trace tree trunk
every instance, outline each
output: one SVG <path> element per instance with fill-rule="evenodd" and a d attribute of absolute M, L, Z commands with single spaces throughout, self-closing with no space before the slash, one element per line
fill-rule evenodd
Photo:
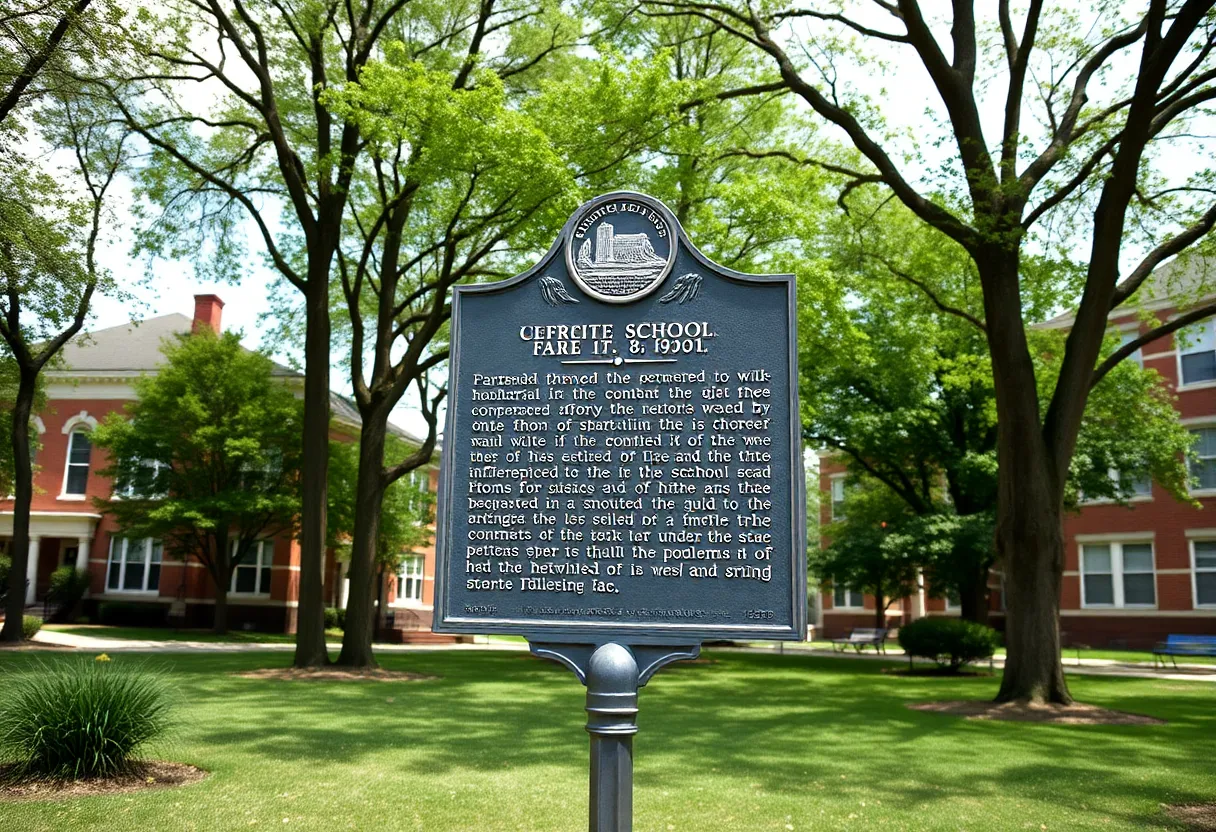
<path fill-rule="evenodd" d="M 222 635 L 228 633 L 228 589 L 227 585 L 217 582 L 214 612 L 213 632 Z"/>
<path fill-rule="evenodd" d="M 384 488 L 383 466 L 387 428 L 387 410 L 374 410 L 364 414 L 360 443 L 360 458 L 356 485 L 355 518 L 349 566 L 349 591 L 345 626 L 341 652 L 336 663 L 346 667 L 373 668 L 378 666 L 373 654 L 372 645 L 375 633 L 375 606 L 374 602 L 377 546 Z"/>
<path fill-rule="evenodd" d="M 960 617 L 964 620 L 981 624 L 987 626 L 989 610 L 987 585 L 988 581 L 988 571 L 986 568 L 982 573 L 968 576 L 958 587 L 960 603 Z"/>
<path fill-rule="evenodd" d="M 886 625 L 886 604 L 883 595 L 876 593 L 875 598 L 875 628 L 880 629 L 884 629 Z"/>
<path fill-rule="evenodd" d="M 31 411 L 36 389 L 36 372 L 21 366 L 17 393 L 12 416 L 12 449 L 15 466 L 15 494 L 11 562 L 8 591 L 5 607 L 6 617 L 0 640 L 10 642 L 20 642 L 23 638 L 23 621 L 26 595 L 25 588 L 29 549 L 30 514 L 32 497 L 32 467 L 30 455 L 29 430 Z"/>
<path fill-rule="evenodd" d="M 215 597 L 213 630 L 216 634 L 225 635 L 228 630 L 228 594 L 236 559 L 230 556 L 229 535 L 225 533 L 217 533 L 211 537 L 216 547 L 216 551 L 212 559 L 210 573 L 215 586 Z"/>
<path fill-rule="evenodd" d="M 995 248 L 976 260 L 983 284 L 989 350 L 992 358 L 998 421 L 998 489 L 996 531 L 996 558 L 1006 567 L 1006 661 L 997 702 L 1015 701 L 1071 703 L 1059 652 L 1058 613 L 1063 568 L 1062 477 L 1042 429 L 1035 374 L 1022 320 L 1018 252 Z"/>
<path fill-rule="evenodd" d="M 331 355 L 328 297 L 328 276 L 329 258 L 316 257 L 316 261 L 325 260 L 323 265 L 310 262 L 306 308 L 304 408 L 303 427 L 302 494 L 300 525 L 300 564 L 296 643 L 293 667 L 310 668 L 327 665 L 329 660 L 325 642 L 323 573 L 327 533 L 327 483 L 330 404 L 329 378 Z"/>
<path fill-rule="evenodd" d="M 1045 487 L 1024 479 L 1017 483 L 1015 472 L 1001 472 L 1002 485 L 1009 480 L 999 513 L 996 547 L 1007 565 L 1005 638 L 1007 657 L 997 701 L 1045 702 L 1067 704 L 1072 702 L 1061 664 L 1059 628 L 1059 604 L 1064 552 L 1062 516 L 1055 497 Z"/>

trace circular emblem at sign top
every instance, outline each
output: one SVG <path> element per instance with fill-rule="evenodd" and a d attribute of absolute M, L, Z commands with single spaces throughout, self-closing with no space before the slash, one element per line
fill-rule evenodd
<path fill-rule="evenodd" d="M 674 264 L 676 253 L 674 228 L 663 211 L 636 197 L 620 196 L 592 203 L 580 210 L 566 245 L 566 262 L 571 277 L 585 293 L 603 302 L 624 303 L 642 298 L 654 291 L 669 274 Z"/>

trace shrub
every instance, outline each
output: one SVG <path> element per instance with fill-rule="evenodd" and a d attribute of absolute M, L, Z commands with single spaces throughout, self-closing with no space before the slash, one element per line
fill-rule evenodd
<path fill-rule="evenodd" d="M 11 566 L 11 560 L 7 555 L 0 554 L 0 597 L 3 597 L 6 593 Z"/>
<path fill-rule="evenodd" d="M 22 630 L 24 639 L 29 640 L 33 638 L 38 633 L 41 628 L 43 623 L 42 619 L 36 616 L 24 615 L 22 622 Z"/>
<path fill-rule="evenodd" d="M 325 609 L 325 628 L 328 630 L 332 629 L 345 630 L 345 610 L 331 607 Z"/>
<path fill-rule="evenodd" d="M 125 602 L 104 602 L 98 605 L 98 623 L 105 625 L 128 626 L 140 627 L 145 626 L 157 627 L 164 626 L 166 622 L 167 608 L 161 604 L 151 603 Z"/>
<path fill-rule="evenodd" d="M 908 655 L 930 658 L 955 673 L 965 664 L 992 656 L 1000 642 L 999 634 L 993 629 L 980 624 L 954 618 L 928 617 L 919 619 L 901 627 L 898 634 L 898 642 Z"/>
<path fill-rule="evenodd" d="M 56 663 L 37 663 L 28 672 L 11 674 L 0 686 L 6 691 L 0 703 L 0 757 L 14 761 L 13 777 L 41 776 L 74 779 L 109 776 L 130 771 L 136 763 L 135 752 L 147 743 L 163 735 L 169 726 L 169 690 L 160 674 L 122 663 L 81 658 Z"/>
<path fill-rule="evenodd" d="M 69 618 L 89 588 L 90 582 L 90 576 L 86 571 L 78 570 L 71 566 L 64 566 L 55 570 L 51 575 L 48 596 L 48 600 L 54 601 L 58 606 L 53 616 L 54 620 L 65 620 Z"/>

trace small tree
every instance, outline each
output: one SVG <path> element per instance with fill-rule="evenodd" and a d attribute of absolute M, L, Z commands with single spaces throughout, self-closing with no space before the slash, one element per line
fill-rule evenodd
<path fill-rule="evenodd" d="M 114 479 L 115 498 L 97 501 L 100 508 L 114 515 L 123 532 L 162 539 L 167 552 L 202 563 L 216 584 L 215 632 L 226 632 L 228 593 L 234 568 L 253 552 L 256 541 L 292 527 L 298 514 L 302 408 L 290 389 L 272 376 L 272 364 L 264 354 L 245 350 L 233 332 L 218 336 L 205 329 L 164 346 L 167 363 L 156 375 L 136 381 L 137 398 L 125 414 L 112 413 L 95 433 L 94 443 L 110 453 L 110 465 L 100 473 Z"/>
<path fill-rule="evenodd" d="M 907 595 L 915 585 L 919 561 L 915 536 L 907 533 L 916 518 L 905 503 L 888 488 L 871 480 L 858 482 L 847 493 L 843 508 L 845 518 L 828 526 L 823 531 L 831 543 L 821 551 L 810 555 L 810 570 L 819 580 L 875 596 L 875 627 L 884 628 L 886 611 L 892 603 Z"/>
<path fill-rule="evenodd" d="M 4 348 L 0 345 L 0 494 L 15 494 L 16 473 L 17 467 L 13 444 L 14 421 L 13 416 L 19 389 L 19 369 L 16 363 Z M 45 392 L 42 376 L 38 375 L 35 381 L 34 399 L 31 405 L 31 414 L 40 411 L 45 405 Z M 39 443 L 35 432 L 27 430 L 30 452 L 31 470 L 34 465 L 34 459 Z M 0 594 L 4 593 L 7 572 L 5 578 L 0 580 Z"/>
<path fill-rule="evenodd" d="M 429 527 L 433 497 L 422 485 L 417 475 L 397 479 L 385 489 L 381 503 L 375 563 L 379 573 L 395 573 L 413 550 L 428 543 L 433 533 Z M 357 484 L 359 465 L 359 445 L 353 442 L 331 441 L 328 479 L 330 544 L 344 561 L 350 557 L 351 542 L 356 522 Z M 416 450 L 398 437 L 390 434 L 386 442 L 386 453 L 400 458 Z M 420 469 L 418 475 L 425 475 L 425 469 Z"/>

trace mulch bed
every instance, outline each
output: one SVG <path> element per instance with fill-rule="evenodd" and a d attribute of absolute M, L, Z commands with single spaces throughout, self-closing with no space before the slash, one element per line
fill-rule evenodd
<path fill-rule="evenodd" d="M 38 779 L 10 780 L 4 775 L 13 768 L 9 766 L 0 767 L 0 802 L 53 799 L 130 793 L 181 786 L 200 781 L 207 777 L 207 772 L 194 766 L 174 762 L 152 761 L 140 764 L 129 773 L 112 777 L 78 780 Z"/>
<path fill-rule="evenodd" d="M 382 669 L 366 669 L 358 670 L 339 668 L 307 669 L 292 668 L 268 668 L 234 674 L 242 678 L 265 680 L 308 681 L 429 681 L 439 679 L 437 676 L 400 671 L 393 671 Z"/>
<path fill-rule="evenodd" d="M 996 703 L 989 701 L 959 700 L 934 702 L 910 703 L 906 706 L 914 710 L 959 716 L 970 719 L 984 719 L 1054 724 L 1081 725 L 1164 725 L 1166 721 L 1152 717 L 1077 703 L 1070 705 L 1016 703 Z"/>
<path fill-rule="evenodd" d="M 1166 814 L 1185 825 L 1194 832 L 1216 832 L 1216 803 L 1207 803 L 1205 804 L 1189 804 L 1169 805 L 1163 806 Z"/>

